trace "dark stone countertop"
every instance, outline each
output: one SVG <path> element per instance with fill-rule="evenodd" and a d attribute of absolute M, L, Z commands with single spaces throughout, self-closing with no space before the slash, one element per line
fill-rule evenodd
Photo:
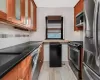
<path fill-rule="evenodd" d="M 2 49 L 0 49 L 0 79 L 5 75 L 14 67 L 29 55 L 37 48 L 43 43 L 41 42 L 35 42 L 32 41 L 28 42 L 21 44 L 6 48 Z"/>

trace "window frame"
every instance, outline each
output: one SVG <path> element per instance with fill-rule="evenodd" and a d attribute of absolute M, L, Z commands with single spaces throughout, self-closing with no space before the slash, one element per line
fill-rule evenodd
<path fill-rule="evenodd" d="M 46 17 L 45 21 L 46 19 L 46 40 L 63 40 L 63 17 L 61 17 L 61 38 L 48 38 L 48 34 L 47 36 L 48 32 L 47 33 L 48 29 L 48 25 L 47 27 L 48 21 L 48 17 Z"/>

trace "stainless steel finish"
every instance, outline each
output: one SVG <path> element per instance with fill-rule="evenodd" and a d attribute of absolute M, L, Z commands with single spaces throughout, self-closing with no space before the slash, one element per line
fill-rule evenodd
<path fill-rule="evenodd" d="M 85 22 L 85 28 L 86 26 L 85 31 L 85 35 L 84 50 L 84 62 L 85 66 L 84 64 L 84 69 L 83 73 L 85 73 L 85 76 L 89 76 L 86 78 L 83 77 L 83 80 L 100 80 L 100 35 L 99 37 L 100 31 L 100 0 L 85 0 L 84 3 L 85 19 L 86 17 Z"/>
<path fill-rule="evenodd" d="M 33 58 L 33 62 L 32 75 L 32 80 L 38 80 L 39 72 L 39 65 L 38 61 L 39 55 L 38 49 L 37 49 L 34 51 L 33 52 L 31 55 Z"/>
<path fill-rule="evenodd" d="M 83 80 L 100 80 L 100 77 L 95 73 L 86 65 L 84 63 L 83 70 Z"/>
<path fill-rule="evenodd" d="M 70 46 L 70 51 L 75 51 L 75 53 L 71 53 L 68 55 L 71 55 L 69 57 L 72 62 L 77 69 L 80 70 L 80 50 L 79 50 L 76 48 L 71 48 Z M 72 55 L 76 55 L 77 53 L 77 57 L 74 57 L 79 59 L 74 60 L 73 59 L 71 56 Z M 77 64 L 78 63 L 77 65 L 75 61 L 77 60 Z"/>
<path fill-rule="evenodd" d="M 93 33 L 94 37 L 94 41 L 96 54 L 95 55 L 96 63 L 99 68 L 100 63 L 99 62 L 99 57 L 98 44 L 98 17 L 99 13 L 98 15 L 99 7 L 99 2 L 97 1 L 95 1 L 95 10 L 94 14 L 95 12 L 94 17 L 94 27 L 93 25 L 94 35 Z"/>
<path fill-rule="evenodd" d="M 93 36 L 93 32 L 92 34 L 93 30 L 93 22 L 94 8 L 94 1 L 92 0 L 85 0 L 84 2 L 84 6 L 85 20 L 85 26 L 86 24 L 85 29 L 85 37 L 92 38 Z"/>
<path fill-rule="evenodd" d="M 89 69 L 90 67 L 96 74 L 100 75 L 100 73 L 98 65 L 96 64 L 95 55 L 93 52 L 84 51 L 84 62 L 88 67 L 89 65 Z"/>

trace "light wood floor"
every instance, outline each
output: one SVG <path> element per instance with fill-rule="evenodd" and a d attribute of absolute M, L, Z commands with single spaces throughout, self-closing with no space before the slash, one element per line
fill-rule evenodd
<path fill-rule="evenodd" d="M 51 68 L 49 67 L 49 63 L 48 62 L 44 62 L 40 73 L 39 78 L 38 80 L 77 80 L 74 74 L 69 66 L 68 62 L 65 62 L 65 66 L 64 64 L 63 67 L 59 68 Z"/>

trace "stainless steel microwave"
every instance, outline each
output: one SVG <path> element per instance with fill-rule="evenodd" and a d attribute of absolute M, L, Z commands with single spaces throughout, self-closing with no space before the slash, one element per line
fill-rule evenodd
<path fill-rule="evenodd" d="M 82 27 L 83 25 L 83 20 L 84 12 L 83 11 L 81 12 L 80 13 L 76 15 L 76 26 L 78 27 Z"/>

